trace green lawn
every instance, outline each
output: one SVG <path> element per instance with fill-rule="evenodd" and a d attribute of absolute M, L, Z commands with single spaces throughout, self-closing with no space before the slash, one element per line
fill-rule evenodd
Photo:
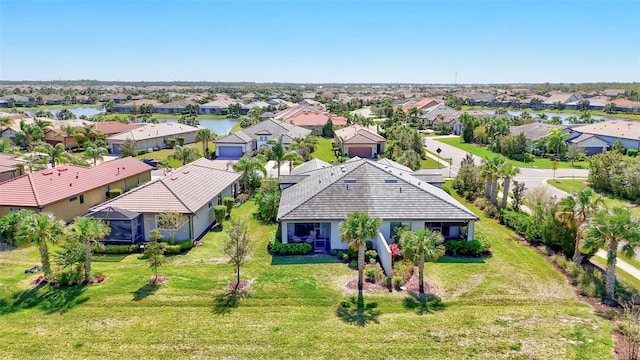
<path fill-rule="evenodd" d="M 443 165 L 442 165 L 435 160 L 430 157 L 427 156 L 427 158 L 423 160 L 421 160 L 420 164 L 420 168 L 423 169 L 436 169 L 443 168 Z"/>
<path fill-rule="evenodd" d="M 464 143 L 458 138 L 438 138 L 437 141 L 453 146 L 481 157 L 490 157 L 498 154 L 488 149 L 474 144 Z M 509 159 L 507 161 L 515 166 L 522 167 L 547 168 L 552 168 L 552 160 L 547 158 L 543 158 L 535 156 L 534 161 L 526 163 Z M 570 162 L 558 161 L 558 168 L 577 168 L 579 169 L 588 168 L 588 162 L 584 161 L 580 162 L 575 162 L 573 167 Z"/>
<path fill-rule="evenodd" d="M 548 180 L 548 184 L 568 193 L 574 192 L 579 190 L 588 186 L 585 179 L 580 180 L 568 179 L 558 179 L 554 180 Z M 617 207 L 626 207 L 630 209 L 631 213 L 635 216 L 640 217 L 640 206 L 629 201 L 628 201 L 610 196 L 607 194 L 601 193 L 599 194 L 603 199 L 605 204 L 608 208 Z"/>
<path fill-rule="evenodd" d="M 426 266 L 426 278 L 430 287 L 442 300 L 441 306 L 430 307 L 420 315 L 415 298 L 404 292 L 364 292 L 365 301 L 372 311 L 353 317 L 339 312 L 341 302 L 350 298 L 343 285 L 345 280 L 355 278 L 357 273 L 328 255 L 273 257 L 265 252 L 266 234 L 276 226 L 261 223 L 254 218 L 255 203 L 249 202 L 233 210 L 232 217 L 247 223 L 255 249 L 251 260 L 242 267 L 242 278 L 252 281 L 250 295 L 237 301 L 224 295 L 224 289 L 234 277 L 233 269 L 221 251 L 226 232 L 212 231 L 205 236 L 203 244 L 186 254 L 171 257 L 160 273 L 171 279 L 159 287 L 147 285 L 151 272 L 138 255 L 102 257 L 107 261 L 93 262 L 94 271 L 108 277 L 105 283 L 73 288 L 34 287 L 31 282 L 37 275 L 22 271 L 40 262 L 35 246 L 0 253 L 0 315 L 3 358 L 61 358 L 70 359 L 115 358 L 359 358 L 491 359 L 500 358 L 612 359 L 611 323 L 595 314 L 592 308 L 578 300 L 565 278 L 531 248 L 520 244 L 512 232 L 484 217 L 476 228 L 491 236 L 494 255 L 481 261 L 448 260 Z"/>
<path fill-rule="evenodd" d="M 620 113 L 608 114 L 601 110 L 589 110 L 590 115 L 594 115 L 608 117 L 615 117 L 627 119 L 632 120 L 640 120 L 640 115 L 636 114 Z M 559 110 L 533 110 L 530 108 L 526 108 L 524 109 L 517 109 L 517 111 L 526 111 L 531 112 L 535 111 L 536 113 L 545 112 L 550 118 L 554 112 L 564 113 L 568 113 L 572 114 L 581 115 L 583 111 L 579 110 L 573 110 L 569 109 Z M 481 106 L 462 106 L 460 110 L 496 110 L 496 108 L 485 107 Z"/>
<path fill-rule="evenodd" d="M 235 124 L 231 129 L 229 133 L 234 133 L 241 130 L 242 128 L 240 122 L 239 122 Z"/>
<path fill-rule="evenodd" d="M 640 281 L 633 276 L 627 272 L 616 266 L 617 281 L 621 281 L 621 280 L 630 285 L 636 289 L 640 289 Z M 593 264 L 602 269 L 606 269 L 607 264 L 607 260 L 602 258 L 598 256 L 593 256 L 590 260 L 592 264 Z"/>
<path fill-rule="evenodd" d="M 175 168 L 182 166 L 181 162 L 168 156 L 175 151 L 172 149 L 163 149 L 161 150 L 152 152 L 137 156 L 138 159 L 149 158 L 157 160 L 168 160 L 170 167 Z M 203 151 L 203 147 L 201 142 L 197 142 L 199 143 L 188 144 L 184 146 L 189 147 L 195 147 L 199 152 L 202 157 Z M 212 141 L 209 144 L 209 151 L 215 151 L 215 145 Z"/>
<path fill-rule="evenodd" d="M 337 159 L 332 149 L 332 145 L 333 139 L 330 139 L 321 137 L 317 137 L 318 141 L 315 152 L 313 153 L 313 157 L 326 162 L 330 164 L 337 164 Z"/>

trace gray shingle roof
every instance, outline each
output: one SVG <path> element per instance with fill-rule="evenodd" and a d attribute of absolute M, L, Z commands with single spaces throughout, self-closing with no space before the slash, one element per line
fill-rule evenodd
<path fill-rule="evenodd" d="M 410 173 L 365 159 L 360 159 L 309 173 L 307 178 L 283 191 L 278 214 L 278 220 L 344 220 L 350 212 L 364 212 L 374 217 L 399 220 L 475 220 L 479 218 L 443 190 L 414 177 Z"/>
<path fill-rule="evenodd" d="M 217 140 L 215 140 L 215 143 L 225 144 L 226 143 L 238 144 L 239 143 L 244 144 L 249 142 L 253 140 L 250 136 L 246 134 L 242 131 L 239 131 Z"/>
<path fill-rule="evenodd" d="M 186 165 L 157 180 L 150 182 L 91 209 L 91 211 L 100 211 L 108 207 L 115 207 L 133 212 L 144 213 L 160 213 L 168 211 L 190 214 L 194 213 L 212 199 L 239 179 L 242 174 L 218 169 L 221 164 L 201 158 L 194 162 Z"/>
<path fill-rule="evenodd" d="M 332 165 L 319 159 L 315 158 L 302 164 L 296 167 L 291 171 L 291 175 L 298 175 L 303 174 L 323 168 L 331 167 Z"/>
<path fill-rule="evenodd" d="M 272 134 L 272 139 L 277 140 L 281 135 L 283 139 L 282 142 L 285 145 L 289 145 L 294 138 L 304 138 L 311 133 L 311 130 L 273 119 L 267 119 L 228 136 L 214 141 L 217 143 L 239 143 L 238 138 L 234 138 L 233 134 L 245 139 L 241 142 L 246 143 L 253 139 L 257 140 L 258 135 Z"/>

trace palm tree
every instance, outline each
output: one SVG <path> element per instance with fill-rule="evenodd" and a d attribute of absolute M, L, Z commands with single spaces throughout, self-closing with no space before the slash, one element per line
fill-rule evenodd
<path fill-rule="evenodd" d="M 34 120 L 33 124 L 42 130 L 43 134 L 52 129 L 52 125 L 54 124 L 50 121 L 45 119 L 39 118 L 34 118 Z"/>
<path fill-rule="evenodd" d="M 258 158 L 254 157 L 250 157 L 244 156 L 237 161 L 233 166 L 233 170 L 242 174 L 240 180 L 240 184 L 243 192 L 249 190 L 250 186 L 249 182 L 254 173 L 260 172 L 266 177 L 267 173 L 266 169 Z"/>
<path fill-rule="evenodd" d="M 16 142 L 20 143 L 26 147 L 29 151 L 33 151 L 33 144 L 37 141 L 43 139 L 44 133 L 41 128 L 33 124 L 28 124 L 21 120 L 20 125 L 20 131 L 16 135 Z"/>
<path fill-rule="evenodd" d="M 563 132 L 563 128 L 555 128 L 551 129 L 545 139 L 545 144 L 548 150 L 550 149 L 555 151 L 555 153 L 559 158 L 561 151 L 567 147 L 566 141 L 564 140 L 570 136 L 568 133 Z"/>
<path fill-rule="evenodd" d="M 211 130 L 207 129 L 201 129 L 196 132 L 195 139 L 196 142 L 202 142 L 203 146 L 203 150 L 204 156 L 208 158 L 209 154 L 208 145 L 209 142 L 215 138 L 215 134 L 212 133 Z"/>
<path fill-rule="evenodd" d="M 415 151 L 410 149 L 406 151 L 397 159 L 398 163 L 399 163 L 412 169 L 412 170 L 416 170 L 420 168 L 420 162 L 421 160 L 420 155 L 418 155 Z"/>
<path fill-rule="evenodd" d="M 105 155 L 108 155 L 108 151 L 106 148 L 99 146 L 94 143 L 88 143 L 85 148 L 85 152 L 84 152 L 87 157 L 88 158 L 93 159 L 93 163 L 95 167 L 96 166 L 98 160 L 102 160 Z"/>
<path fill-rule="evenodd" d="M 200 154 L 196 148 L 185 146 L 175 145 L 174 152 L 169 155 L 169 157 L 178 160 L 182 162 L 182 165 L 185 165 L 190 162 L 198 158 Z"/>
<path fill-rule="evenodd" d="M 435 231 L 431 231 L 427 229 L 422 229 L 415 232 L 405 230 L 401 233 L 399 241 L 404 257 L 413 261 L 418 266 L 419 276 L 419 292 L 421 297 L 425 296 L 424 287 L 424 268 L 425 262 L 435 262 L 445 253 L 445 249 L 442 245 L 444 239 L 441 233 Z"/>
<path fill-rule="evenodd" d="M 498 186 L 497 181 L 502 167 L 506 164 L 506 159 L 502 156 L 496 155 L 490 158 L 488 157 L 483 158 L 481 167 L 482 177 L 486 182 L 485 191 L 485 197 L 489 200 L 495 205 L 497 205 L 497 196 Z"/>
<path fill-rule="evenodd" d="M 84 276 L 85 282 L 89 282 L 91 279 L 91 242 L 102 239 L 110 234 L 111 228 L 106 223 L 101 220 L 87 217 L 79 217 L 74 219 L 74 223 L 70 226 L 68 234 L 69 238 L 84 244 L 85 264 L 84 268 L 85 272 Z"/>
<path fill-rule="evenodd" d="M 54 146 L 47 143 L 43 143 L 37 147 L 37 151 L 47 154 L 50 163 L 54 168 L 57 164 L 67 162 L 69 159 L 69 154 L 67 153 L 63 144 L 59 143 Z"/>
<path fill-rule="evenodd" d="M 366 240 L 368 238 L 373 238 L 377 235 L 380 224 L 380 219 L 376 218 L 370 218 L 368 214 L 355 212 L 348 215 L 345 221 L 340 224 L 340 237 L 342 241 L 348 243 L 349 247 L 358 249 L 358 282 L 359 298 L 362 299 L 363 283 L 363 278 L 365 262 Z M 358 304 L 363 304 L 360 300 Z"/>
<path fill-rule="evenodd" d="M 31 243 L 36 243 L 39 248 L 42 264 L 43 271 L 45 275 L 45 279 L 50 279 L 52 274 L 48 249 L 48 244 L 55 244 L 58 240 L 64 236 L 64 221 L 58 220 L 50 213 L 34 213 L 29 216 L 26 216 L 20 225 L 16 238 L 18 242 L 22 244 Z"/>
<path fill-rule="evenodd" d="M 547 116 L 544 112 L 540 112 L 542 113 L 538 113 L 537 116 L 538 120 L 545 121 L 543 120 L 547 120 L 548 117 Z"/>
<path fill-rule="evenodd" d="M 571 194 L 562 200 L 558 205 L 558 211 L 555 215 L 555 218 L 569 227 L 576 229 L 576 235 L 573 261 L 577 264 L 581 264 L 583 257 L 580 249 L 582 237 L 585 225 L 591 218 L 593 214 L 602 206 L 604 206 L 604 199 L 600 196 L 592 197 L 593 193 L 590 188 L 585 188 Z"/>
<path fill-rule="evenodd" d="M 270 140 L 271 148 L 268 153 L 269 158 L 275 161 L 277 166 L 277 172 L 278 178 L 280 175 L 280 166 L 283 161 L 288 161 L 300 159 L 299 154 L 295 151 L 291 151 L 286 149 L 281 143 L 281 138 L 279 142 L 271 141 Z"/>
<path fill-rule="evenodd" d="M 594 249 L 606 247 L 607 251 L 607 266 L 605 272 L 605 286 L 607 299 L 614 300 L 614 289 L 616 278 L 615 271 L 619 244 L 623 244 L 622 251 L 627 256 L 632 257 L 635 252 L 635 248 L 640 245 L 640 220 L 632 217 L 629 209 L 621 207 L 614 207 L 611 211 L 605 210 L 601 210 L 595 213 L 592 220 L 587 224 L 584 230 L 584 236 L 586 240 L 584 244 L 585 249 Z"/>
<path fill-rule="evenodd" d="M 509 191 L 510 187 L 511 179 L 518 175 L 520 171 L 518 167 L 516 167 L 509 163 L 506 163 L 501 167 L 499 175 L 503 178 L 503 196 L 502 201 L 501 208 L 506 208 L 508 199 Z"/>

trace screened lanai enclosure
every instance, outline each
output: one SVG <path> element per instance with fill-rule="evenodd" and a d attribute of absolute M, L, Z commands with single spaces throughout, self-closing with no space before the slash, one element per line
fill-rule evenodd
<path fill-rule="evenodd" d="M 144 241 L 144 233 L 142 215 L 141 214 L 110 206 L 101 210 L 90 213 L 86 216 L 105 221 L 111 229 L 111 233 L 104 239 L 99 241 L 109 244 L 136 244 Z"/>

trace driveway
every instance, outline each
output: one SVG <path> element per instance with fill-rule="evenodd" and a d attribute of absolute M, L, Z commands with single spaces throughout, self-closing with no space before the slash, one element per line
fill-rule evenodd
<path fill-rule="evenodd" d="M 273 177 L 277 178 L 278 174 L 277 169 L 277 165 L 275 161 L 271 160 L 269 160 L 265 166 L 267 173 L 268 177 Z M 290 173 L 290 168 L 289 161 L 284 161 L 281 163 L 280 170 L 280 175 L 289 175 Z"/>
<path fill-rule="evenodd" d="M 566 197 L 566 193 L 546 183 L 546 179 L 553 179 L 553 169 L 544 169 L 520 167 L 520 174 L 515 177 L 515 180 L 524 182 L 528 188 L 533 188 L 539 186 L 544 186 L 548 187 L 552 194 L 560 198 Z M 435 140 L 443 137 L 425 137 L 423 139 L 427 149 L 435 153 L 438 148 L 441 148 L 440 158 L 453 158 L 453 163 L 451 170 L 452 177 L 456 175 L 459 169 L 460 163 L 467 153 L 453 146 Z M 558 169 L 555 174 L 556 178 L 565 177 L 586 178 L 588 175 L 588 169 Z M 477 156 L 473 155 L 477 165 L 481 163 L 481 158 Z M 448 175 L 448 167 L 442 170 L 443 174 Z M 445 137 L 459 137 L 457 136 L 442 136 Z"/>

